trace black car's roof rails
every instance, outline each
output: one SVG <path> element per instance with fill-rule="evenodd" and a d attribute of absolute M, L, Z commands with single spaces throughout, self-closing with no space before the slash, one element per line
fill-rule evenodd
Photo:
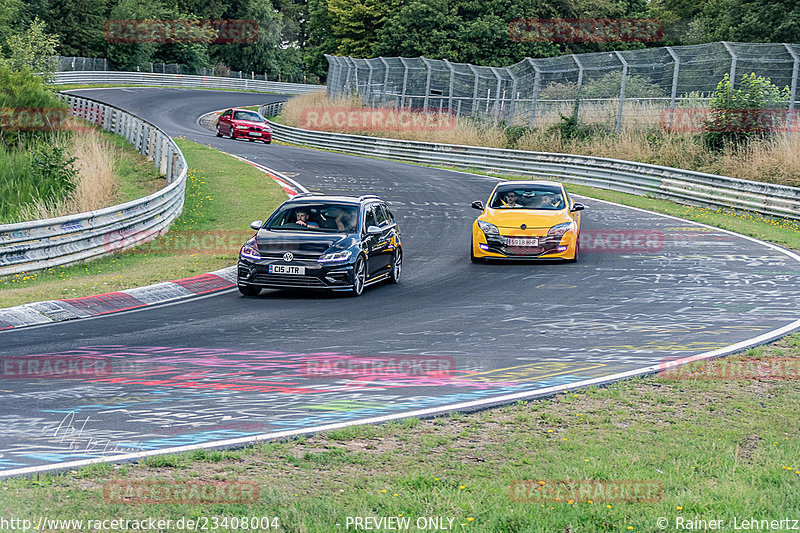
<path fill-rule="evenodd" d="M 296 193 L 292 198 L 293 199 L 309 196 L 317 196 L 321 195 L 321 193 L 307 192 Z"/>
<path fill-rule="evenodd" d="M 379 199 L 379 196 L 378 196 L 374 194 L 365 194 L 367 195 L 362 195 L 358 198 L 359 200 L 360 201 L 368 199 Z"/>

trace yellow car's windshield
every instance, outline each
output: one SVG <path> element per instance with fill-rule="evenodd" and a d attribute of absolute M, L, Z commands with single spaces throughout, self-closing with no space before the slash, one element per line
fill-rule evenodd
<path fill-rule="evenodd" d="M 497 209 L 526 209 L 549 210 L 558 210 L 562 209 L 566 206 L 563 196 L 559 187 L 540 185 L 538 186 L 510 186 L 498 187 L 493 197 L 490 202 L 490 207 Z"/>

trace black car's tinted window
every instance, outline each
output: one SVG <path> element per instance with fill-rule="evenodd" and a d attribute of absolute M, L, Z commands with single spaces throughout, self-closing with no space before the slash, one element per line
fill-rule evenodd
<path fill-rule="evenodd" d="M 384 226 L 388 224 L 388 218 L 384 209 L 382 205 L 375 205 L 374 208 L 375 212 L 376 220 L 379 226 Z"/>
<path fill-rule="evenodd" d="M 290 203 L 279 209 L 267 222 L 264 227 L 271 230 L 313 231 L 336 232 L 356 232 L 358 217 L 358 209 L 356 205 L 325 203 L 294 204 Z"/>
<path fill-rule="evenodd" d="M 374 210 L 374 205 L 367 208 L 365 221 L 365 225 L 368 229 L 369 226 L 378 226 Z"/>
<path fill-rule="evenodd" d="M 387 220 L 391 225 L 391 223 L 395 223 L 395 218 L 393 214 L 386 204 L 384 204 L 383 207 L 386 212 L 387 216 Z"/>

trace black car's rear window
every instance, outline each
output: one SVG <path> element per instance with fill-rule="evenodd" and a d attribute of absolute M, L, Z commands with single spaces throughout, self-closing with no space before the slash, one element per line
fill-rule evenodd
<path fill-rule="evenodd" d="M 271 230 L 312 231 L 324 232 L 353 233 L 357 231 L 358 225 L 358 206 L 350 204 L 318 203 L 311 204 L 288 204 L 279 209 L 267 222 L 264 227 Z"/>

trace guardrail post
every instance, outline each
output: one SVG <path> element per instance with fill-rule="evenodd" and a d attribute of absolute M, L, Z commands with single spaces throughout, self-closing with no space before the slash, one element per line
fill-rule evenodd
<path fill-rule="evenodd" d="M 528 57 L 525 59 L 533 69 L 535 73 L 534 80 L 534 86 L 531 105 L 531 114 L 529 123 L 529 127 L 533 128 L 536 115 L 538 100 L 541 78 L 541 70 L 532 58 Z"/>
<path fill-rule="evenodd" d="M 616 133 L 620 133 L 621 129 L 622 116 L 625 94 L 626 81 L 628 70 L 628 64 L 619 51 L 615 51 L 616 56 L 621 62 L 623 66 L 622 73 L 619 101 L 617 117 L 615 129 Z"/>
<path fill-rule="evenodd" d="M 408 72 L 409 70 L 404 58 L 401 57 L 400 60 L 404 67 L 403 84 L 401 94 L 401 103 L 400 108 L 403 109 L 405 108 L 405 104 L 406 92 L 408 77 Z"/>
<path fill-rule="evenodd" d="M 671 132 L 674 119 L 674 113 L 677 91 L 680 62 L 679 58 L 672 48 L 667 45 L 666 49 L 673 59 L 673 75 L 669 110 L 668 129 Z"/>
<path fill-rule="evenodd" d="M 172 164 L 174 152 L 171 146 L 169 146 L 167 151 L 165 160 L 166 172 L 166 183 L 168 184 L 172 183 L 173 179 L 173 164 Z"/>
<path fill-rule="evenodd" d="M 580 60 L 577 55 L 573 54 L 571 56 L 574 61 L 578 67 L 578 78 L 576 91 L 574 108 L 573 115 L 573 120 L 577 126 L 579 112 L 580 92 L 582 87 L 584 74 L 584 68 Z"/>
<path fill-rule="evenodd" d="M 785 47 L 793 59 L 792 81 L 791 82 L 790 95 L 788 109 L 788 114 L 786 124 L 786 139 L 788 140 L 791 128 L 791 124 L 794 119 L 792 116 L 793 114 L 795 101 L 797 94 L 798 76 L 798 72 L 800 69 L 800 57 L 792 48 L 790 44 L 784 43 Z M 800 124 L 800 120 L 795 122 L 796 124 Z"/>
<path fill-rule="evenodd" d="M 492 72 L 497 79 L 497 83 L 494 114 L 494 123 L 495 127 L 498 123 L 501 103 L 501 94 L 502 78 L 497 72 L 496 67 L 490 67 Z"/>
<path fill-rule="evenodd" d="M 384 67 L 385 71 L 384 79 L 383 83 L 382 92 L 381 105 L 385 107 L 386 103 L 386 99 L 388 88 L 389 70 L 389 66 L 387 61 L 383 57 L 379 57 L 379 59 L 382 63 Z"/>
<path fill-rule="evenodd" d="M 737 62 L 737 56 L 730 45 L 730 43 L 722 40 L 722 43 L 728 52 L 731 57 L 731 64 L 729 77 L 730 77 L 731 88 L 733 89 L 735 86 L 735 81 Z"/>
<path fill-rule="evenodd" d="M 169 143 L 167 137 L 163 136 L 160 141 L 161 147 L 159 153 L 160 157 L 159 164 L 159 169 L 160 173 L 166 176 L 168 169 L 167 163 L 169 155 Z"/>
<path fill-rule="evenodd" d="M 174 179 L 175 176 L 180 174 L 180 167 L 178 154 L 173 150 L 171 150 L 171 162 L 170 166 L 171 170 L 171 178 L 168 183 L 171 183 Z"/>

